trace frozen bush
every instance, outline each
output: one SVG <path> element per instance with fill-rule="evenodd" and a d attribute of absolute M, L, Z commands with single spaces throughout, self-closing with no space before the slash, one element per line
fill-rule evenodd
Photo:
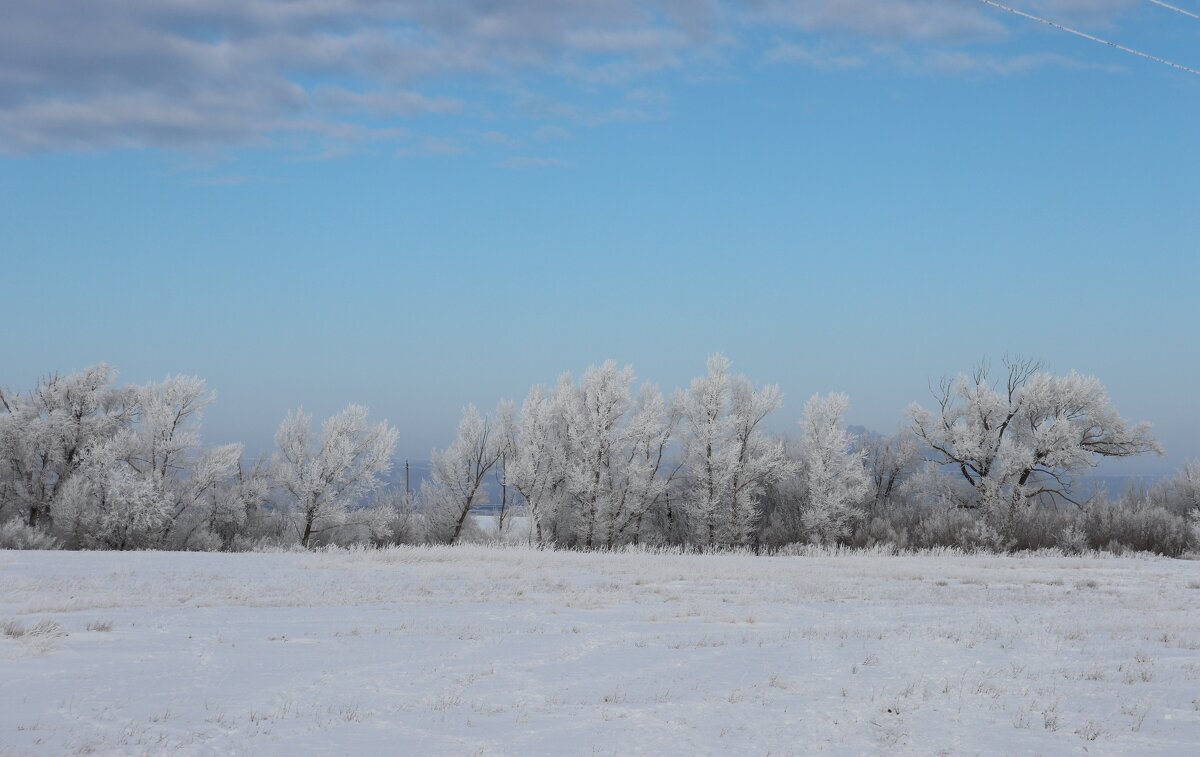
<path fill-rule="evenodd" d="M 989 548 L 999 540 L 995 530 L 983 523 L 975 511 L 963 508 L 944 510 L 931 510 L 918 520 L 914 533 L 916 545 L 922 547 L 957 547 L 968 550 L 975 550 L 982 547 Z"/>
<path fill-rule="evenodd" d="M 1059 533 L 1057 545 L 1066 554 L 1078 554 L 1087 550 L 1089 545 L 1086 532 L 1076 523 L 1072 523 L 1063 529 Z"/>
<path fill-rule="evenodd" d="M 1050 504 L 1030 507 L 1016 512 L 1001 522 L 999 529 L 1010 543 L 1010 549 L 1021 550 L 1030 550 L 1045 549 L 1061 546 L 1059 537 L 1063 531 L 1073 525 L 1079 517 L 1079 510 L 1073 505 Z"/>
<path fill-rule="evenodd" d="M 857 531 L 851 543 L 855 546 L 866 547 L 871 547 L 879 545 L 888 545 L 900 550 L 906 549 L 909 545 L 908 529 L 884 516 L 876 516 L 869 519 L 865 526 Z"/>
<path fill-rule="evenodd" d="M 418 511 L 415 499 L 411 494 L 388 489 L 379 496 L 373 506 L 373 527 L 370 542 L 376 546 L 386 546 L 408 544 L 420 544 L 424 541 L 426 527 L 424 515 Z"/>
<path fill-rule="evenodd" d="M 1124 505 L 1120 502 L 1113 504 L 1101 502 L 1087 509 L 1081 523 L 1091 545 L 1111 551 L 1128 550 L 1154 552 L 1170 556 L 1179 556 L 1187 550 L 1192 540 L 1191 528 L 1187 518 L 1173 513 L 1163 507 L 1154 505 L 1144 499 L 1132 505 Z"/>
<path fill-rule="evenodd" d="M 183 548 L 188 551 L 202 551 L 213 552 L 222 551 L 224 547 L 224 543 L 221 537 L 206 528 L 201 528 L 188 535 L 183 544 Z"/>
<path fill-rule="evenodd" d="M 43 530 L 31 526 L 17 519 L 14 519 L 0 525 L 0 549 L 29 550 L 57 549 L 59 545 L 58 540 Z"/>

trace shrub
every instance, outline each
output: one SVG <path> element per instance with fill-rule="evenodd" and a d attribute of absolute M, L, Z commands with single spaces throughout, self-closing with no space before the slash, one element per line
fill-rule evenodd
<path fill-rule="evenodd" d="M 993 527 L 982 519 L 975 510 L 955 508 L 942 510 L 931 510 L 920 519 L 914 533 L 916 546 L 925 547 L 957 547 L 970 551 L 986 550 L 999 551 L 1007 551 L 1010 546 L 1006 538 Z"/>
<path fill-rule="evenodd" d="M 1133 550 L 1154 552 L 1170 556 L 1180 556 L 1194 543 L 1188 518 L 1174 513 L 1161 506 L 1150 504 L 1149 500 L 1142 500 L 1132 505 L 1102 502 L 1089 507 L 1081 519 L 1080 526 L 1086 534 L 1091 547 L 1113 551 Z"/>
<path fill-rule="evenodd" d="M 53 536 L 35 527 L 30 526 L 19 520 L 14 519 L 0 525 L 0 549 L 25 550 L 43 550 L 59 548 L 59 543 Z"/>
<path fill-rule="evenodd" d="M 1076 523 L 1072 523 L 1059 531 L 1058 542 L 1058 546 L 1065 554 L 1078 554 L 1087 550 L 1089 546 L 1086 532 Z"/>
<path fill-rule="evenodd" d="M 874 516 L 855 534 L 851 541 L 854 546 L 869 547 L 884 545 L 888 545 L 900 550 L 906 549 L 909 545 L 909 536 L 907 527 L 883 516 Z"/>

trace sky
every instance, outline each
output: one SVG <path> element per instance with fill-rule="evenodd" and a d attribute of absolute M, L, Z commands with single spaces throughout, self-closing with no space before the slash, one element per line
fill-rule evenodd
<path fill-rule="evenodd" d="M 886 432 L 900 427 L 909 402 L 930 402 L 929 383 L 1008 353 L 1039 358 L 1051 369 L 1099 375 L 1123 416 L 1154 423 L 1167 455 L 1105 467 L 1105 472 L 1162 473 L 1200 455 L 1200 300 L 1200 76 L 971 0 L 584 0 L 554 3 L 474 0 L 5 0 L 0 52 L 0 385 L 28 389 L 40 375 L 106 361 L 136 384 L 179 372 L 204 376 L 219 395 L 204 421 L 206 442 L 242 441 L 264 452 L 287 409 L 301 405 L 319 417 L 358 401 L 400 428 L 399 456 L 420 459 L 448 441 L 462 406 L 522 398 L 529 386 L 613 357 L 669 391 L 703 372 L 706 355 L 724 351 L 739 371 L 786 393 L 771 429 L 790 433 L 813 392 L 848 391 L 850 422 Z M 1200 69 L 1199 1 L 1012 0 L 1013 8 L 1191 69 Z"/>

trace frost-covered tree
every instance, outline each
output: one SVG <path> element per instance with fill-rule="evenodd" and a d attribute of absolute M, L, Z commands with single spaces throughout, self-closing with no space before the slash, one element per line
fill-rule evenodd
<path fill-rule="evenodd" d="M 347 509 L 382 486 L 382 477 L 391 469 L 393 452 L 397 438 L 397 430 L 385 422 L 368 426 L 368 411 L 364 406 L 352 404 L 322 423 L 320 439 L 316 438 L 312 428 L 312 416 L 301 409 L 289 413 L 276 433 L 277 452 L 274 463 L 274 481 L 283 492 L 287 508 L 297 516 L 300 543 L 307 548 L 313 535 L 344 523 Z"/>
<path fill-rule="evenodd" d="M 718 543 L 718 532 L 726 514 L 723 501 L 733 465 L 732 449 L 724 443 L 729 433 L 728 405 L 729 385 L 729 361 L 720 354 L 709 357 L 707 375 L 693 380 L 688 393 L 677 396 L 677 403 L 681 410 L 681 432 L 688 487 L 684 499 L 686 511 L 701 542 L 713 547 Z"/>
<path fill-rule="evenodd" d="M 597 528 L 606 510 L 612 506 L 614 456 L 620 453 L 623 432 L 622 423 L 631 404 L 631 391 L 635 376 L 631 366 L 618 367 L 614 361 L 609 360 L 601 365 L 588 367 L 577 386 L 569 393 L 565 405 L 567 448 L 566 485 L 581 519 L 581 541 L 587 550 L 596 544 Z"/>
<path fill-rule="evenodd" d="M 639 391 L 627 423 L 621 428 L 616 453 L 609 456 L 607 476 L 611 489 L 604 498 L 605 507 L 601 510 L 605 545 L 609 550 L 628 539 L 640 543 L 643 521 L 651 508 L 663 501 L 671 485 L 674 471 L 667 472 L 667 448 L 678 418 L 677 408 L 669 405 L 657 387 L 651 384 L 643 384 Z"/>
<path fill-rule="evenodd" d="M 173 471 L 183 470 L 200 445 L 199 429 L 202 412 L 217 398 L 203 379 L 195 376 L 168 376 L 163 382 L 147 384 L 136 388 L 137 422 L 121 441 L 128 461 L 137 472 L 165 477 Z"/>
<path fill-rule="evenodd" d="M 428 521 L 429 537 L 435 541 L 454 544 L 461 538 L 471 508 L 481 503 L 485 479 L 503 455 L 507 452 L 512 420 L 511 403 L 502 402 L 493 418 L 485 417 L 472 404 L 465 408 L 454 440 L 446 449 L 433 452 L 430 479 L 422 483 L 421 497 Z"/>
<path fill-rule="evenodd" d="M 505 536 L 507 527 L 511 524 L 517 494 L 509 480 L 515 459 L 516 435 L 515 404 L 505 399 L 498 408 L 497 414 L 501 419 L 501 430 L 506 436 L 503 442 L 500 457 L 494 467 L 494 479 L 500 491 L 500 499 L 496 513 L 496 534 L 500 539 Z"/>
<path fill-rule="evenodd" d="M 842 393 L 832 393 L 824 397 L 813 395 L 806 404 L 802 422 L 803 434 L 800 442 L 801 472 L 807 501 L 803 513 L 803 523 L 810 538 L 821 543 L 833 543 L 847 536 L 852 522 L 860 513 L 860 505 L 869 488 L 869 480 L 864 464 L 864 451 L 856 448 L 844 425 L 844 415 L 849 403 L 848 396 Z"/>
<path fill-rule="evenodd" d="M 781 442 L 769 439 L 760 427 L 766 416 L 782 404 L 782 396 L 777 386 L 771 385 L 756 390 L 748 378 L 729 374 L 730 361 L 717 353 L 709 358 L 707 375 L 693 380 L 688 391 L 677 396 L 676 401 L 680 416 L 680 430 L 687 480 L 684 503 L 695 538 L 708 547 L 745 543 L 752 526 L 760 516 L 758 505 L 766 486 L 786 475 L 791 467 Z"/>
<path fill-rule="evenodd" d="M 93 457 L 101 471 L 95 480 L 99 483 L 94 491 L 98 496 L 95 517 L 89 524 L 90 542 L 98 542 L 109 548 L 120 550 L 145 548 L 157 545 L 157 535 L 170 524 L 170 505 L 152 479 L 139 475 L 130 467 L 110 458 L 102 452 Z"/>
<path fill-rule="evenodd" d="M 190 548 L 193 544 L 198 547 L 227 550 L 234 549 L 240 537 L 247 537 L 265 516 L 264 505 L 267 501 L 272 483 L 270 466 L 261 460 L 247 466 L 239 454 L 231 473 L 216 486 L 205 490 L 198 499 L 195 517 L 185 533 L 181 535 L 181 544 Z"/>
<path fill-rule="evenodd" d="M 1188 521 L 1192 526 L 1192 546 L 1200 549 L 1200 461 L 1193 461 L 1184 465 L 1182 473 L 1177 476 L 1179 487 L 1184 499 L 1189 506 L 1188 513 Z"/>
<path fill-rule="evenodd" d="M 730 493 L 730 518 L 731 532 L 739 543 L 745 543 L 749 530 L 760 520 L 759 503 L 766 487 L 790 474 L 794 469 L 782 440 L 771 438 L 759 427 L 767 416 L 782 406 L 782 394 L 777 385 L 766 385 L 756 390 L 750 379 L 741 375 L 731 377 L 731 416 L 732 426 L 731 447 L 735 450 Z"/>
<path fill-rule="evenodd" d="M 915 404 L 908 411 L 916 435 L 932 451 L 935 461 L 956 470 L 975 492 L 973 506 L 981 506 L 991 515 L 1010 520 L 1028 502 L 1042 496 L 1079 504 L 1071 493 L 1071 477 L 1104 457 L 1126 457 L 1162 449 L 1151 437 L 1149 424 L 1130 425 L 1118 415 L 1099 379 L 1074 373 L 1058 376 L 1042 371 L 1039 362 L 1005 359 L 1006 376 L 1001 386 L 993 386 L 986 363 L 977 368 L 971 376 L 961 375 L 955 380 L 943 379 L 936 395 L 938 407 L 934 412 Z"/>
<path fill-rule="evenodd" d="M 131 549 L 151 547 L 211 547 L 211 537 L 200 533 L 204 512 L 224 490 L 240 464 L 242 446 L 236 443 L 203 450 L 198 440 L 202 410 L 215 399 L 202 379 L 188 376 L 173 376 L 161 381 L 120 391 L 123 421 L 115 433 L 91 439 L 76 456 L 77 470 L 55 498 L 53 509 L 57 531 L 67 545 Z M 188 543 L 193 535 L 204 535 L 204 544 Z"/>
<path fill-rule="evenodd" d="M 609 548 L 640 539 L 646 514 L 665 498 L 671 480 L 667 468 L 667 451 L 675 421 L 675 411 L 654 385 L 644 384 L 634 397 L 635 374 L 631 366 L 620 367 L 612 360 L 588 368 L 576 384 L 568 374 L 561 377 L 553 393 L 535 386 L 525 401 L 515 439 L 511 474 L 508 478 L 524 498 L 533 521 L 533 534 L 540 544 L 548 540 L 588 548 Z"/>
<path fill-rule="evenodd" d="M 1189 511 L 1200 511 L 1200 460 L 1194 460 L 1186 463 L 1180 472 L 1173 477 L 1169 484 L 1183 504 L 1183 508 Z"/>
<path fill-rule="evenodd" d="M 1193 549 L 1200 549 L 1200 460 L 1186 461 L 1181 470 L 1171 477 L 1154 485 L 1143 495 L 1146 504 L 1178 516 L 1186 517 L 1189 528 L 1189 540 Z M 1136 491 L 1132 489 L 1125 494 L 1127 499 Z"/>
<path fill-rule="evenodd" d="M 534 537 L 539 545 L 543 544 L 554 523 L 566 493 L 565 484 L 567 466 L 564 403 L 570 385 L 560 382 L 559 390 L 551 394 L 542 386 L 533 386 L 523 403 L 512 443 L 511 455 L 505 473 L 506 481 L 518 492 L 525 502 L 532 525 Z"/>
<path fill-rule="evenodd" d="M 136 388 L 136 423 L 113 440 L 113 453 L 130 469 L 132 476 L 150 487 L 140 502 L 151 510 L 145 517 L 135 516 L 140 522 L 160 521 L 156 534 L 145 536 L 149 541 L 174 546 L 185 546 L 189 536 L 195 533 L 204 516 L 199 510 L 220 495 L 227 482 L 236 474 L 244 449 L 239 442 L 203 450 L 200 444 L 200 429 L 203 412 L 217 397 L 202 378 L 178 375 Z M 179 536 L 177 543 L 167 540 Z M 180 525 L 181 535 L 174 531 Z"/>
<path fill-rule="evenodd" d="M 911 429 L 906 428 L 890 436 L 866 432 L 858 436 L 871 484 L 871 492 L 868 498 L 872 512 L 883 510 L 891 506 L 900 492 L 904 480 L 915 473 L 921 457 L 918 442 Z"/>
<path fill-rule="evenodd" d="M 412 492 L 389 488 L 381 491 L 370 506 L 371 515 L 368 525 L 373 542 L 379 545 L 412 544 L 421 543 L 425 537 L 425 524 L 423 516 L 418 509 L 418 501 Z"/>
<path fill-rule="evenodd" d="M 54 503 L 72 476 L 79 472 L 88 449 L 107 442 L 131 423 L 136 405 L 130 391 L 114 387 L 116 371 L 105 364 L 99 364 L 76 373 L 51 376 L 40 381 L 35 389 L 27 394 L 14 394 L 0 390 L 0 515 L 15 510 L 29 526 L 48 528 L 52 525 Z"/>
<path fill-rule="evenodd" d="M 797 474 L 801 468 L 798 442 L 794 439 L 784 439 L 785 451 L 791 465 L 789 475 L 783 477 L 767 486 L 758 503 L 755 527 L 750 535 L 749 544 L 757 553 L 764 547 L 771 548 L 804 541 L 806 534 L 802 519 L 805 496 L 802 477 Z"/>

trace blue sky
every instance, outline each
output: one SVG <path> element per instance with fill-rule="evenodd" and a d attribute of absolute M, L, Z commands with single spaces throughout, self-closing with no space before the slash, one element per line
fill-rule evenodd
<path fill-rule="evenodd" d="M 716 350 L 757 381 L 780 383 L 788 398 L 773 427 L 790 432 L 809 394 L 841 389 L 851 394 L 850 422 L 896 429 L 908 402 L 928 400 L 927 382 L 1008 351 L 1100 376 L 1127 418 L 1154 421 L 1168 457 L 1116 466 L 1115 472 L 1158 471 L 1200 454 L 1200 403 L 1196 399 L 1200 212 L 1200 78 L 966 0 L 690 3 L 361 2 L 16 2 L 0 38 L 0 247 L 5 281 L 2 384 L 27 388 L 40 374 L 108 360 L 137 383 L 180 371 L 205 376 L 220 396 L 205 420 L 207 441 L 242 439 L 263 450 L 287 408 L 301 404 L 320 415 L 357 400 L 401 427 L 400 455 L 422 458 L 446 440 L 464 403 L 485 405 L 612 356 L 667 389 L 685 384 Z M 1145 1 L 1027 0 L 1016 7 L 1185 65 L 1200 66 L 1200 21 Z"/>

